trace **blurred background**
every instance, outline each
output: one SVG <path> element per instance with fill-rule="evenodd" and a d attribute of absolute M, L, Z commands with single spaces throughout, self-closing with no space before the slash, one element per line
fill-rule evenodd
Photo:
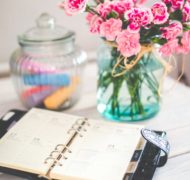
<path fill-rule="evenodd" d="M 7 71 L 8 67 L 8 62 L 11 54 L 18 46 L 17 39 L 17 35 L 24 32 L 30 28 L 35 26 L 35 21 L 42 12 L 47 12 L 56 18 L 56 23 L 69 29 L 75 31 L 77 35 L 76 40 L 78 45 L 88 52 L 90 58 L 94 56 L 94 52 L 99 44 L 100 40 L 97 36 L 90 33 L 87 26 L 85 18 L 85 14 L 70 17 L 65 15 L 64 11 L 58 7 L 59 0 L 2 0 L 0 2 L 0 22 L 1 26 L 0 31 L 0 41 L 1 39 L 0 48 L 0 72 Z"/>
<path fill-rule="evenodd" d="M 76 32 L 77 36 L 76 38 L 77 44 L 81 46 L 81 48 L 87 51 L 89 59 L 95 59 L 96 55 L 96 50 L 101 41 L 99 37 L 95 35 L 90 33 L 85 19 L 85 14 L 74 16 L 66 16 L 64 12 L 58 6 L 59 0 L 0 0 L 0 22 L 1 26 L 0 31 L 0 41 L 1 39 L 0 48 L 0 77 L 8 75 L 9 68 L 8 64 L 11 53 L 18 47 L 17 39 L 17 35 L 24 32 L 30 28 L 35 26 L 35 21 L 42 12 L 47 12 L 56 18 L 57 24 L 58 24 Z M 186 84 L 190 84 L 190 63 L 187 62 L 185 68 L 185 73 L 182 79 Z M 180 65 L 172 74 L 173 77 L 177 77 L 181 70 Z M 150 5 L 154 3 L 154 0 L 147 0 L 147 4 Z M 181 61 L 182 57 L 178 56 L 179 61 Z M 184 58 L 189 59 L 189 55 Z"/>

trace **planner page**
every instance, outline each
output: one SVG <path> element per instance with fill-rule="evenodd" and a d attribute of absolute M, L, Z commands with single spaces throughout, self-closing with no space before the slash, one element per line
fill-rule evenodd
<path fill-rule="evenodd" d="M 65 160 L 63 159 L 59 162 L 61 162 L 62 166 L 56 166 L 52 171 L 51 176 L 57 179 L 72 180 L 76 179 L 95 180 L 121 180 L 126 172 L 128 165 L 139 141 L 141 136 L 140 131 L 142 128 L 142 126 L 131 125 L 111 122 L 105 121 L 89 120 L 91 126 L 85 127 L 88 131 L 81 131 L 84 137 L 77 136 L 77 138 L 70 147 L 72 153 L 68 153 L 64 154 L 69 158 Z"/>
<path fill-rule="evenodd" d="M 33 109 L 27 113 L 17 124 L 10 129 L 0 141 L 0 166 L 12 168 L 38 174 L 44 174 L 49 167 L 49 163 L 53 163 L 49 161 L 45 164 L 44 162 L 45 160 L 55 148 L 57 144 L 65 144 L 68 140 L 70 135 L 67 132 L 76 121 L 77 117 L 63 114 L 61 113 L 50 111 L 37 109 Z"/>

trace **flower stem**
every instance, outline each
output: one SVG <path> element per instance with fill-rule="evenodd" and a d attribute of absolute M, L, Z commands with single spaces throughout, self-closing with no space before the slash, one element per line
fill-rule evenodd
<path fill-rule="evenodd" d="M 158 69 L 157 68 L 158 63 L 155 63 L 155 58 L 151 53 L 144 55 L 140 61 L 130 70 L 123 75 L 118 77 L 112 77 L 112 69 L 116 62 L 117 58 L 120 54 L 118 54 L 116 50 L 112 49 L 112 59 L 110 59 L 109 64 L 105 69 L 101 69 L 101 72 L 99 72 L 98 86 L 100 89 L 100 95 L 99 102 L 102 98 L 104 99 L 103 103 L 105 106 L 104 112 L 105 111 L 115 118 L 113 119 L 120 119 L 121 117 L 128 116 L 128 119 L 132 121 L 138 119 L 145 119 L 148 115 L 150 106 L 158 104 L 160 99 L 158 91 L 159 83 L 153 71 Z M 123 94 L 123 92 L 128 93 L 129 99 L 127 94 Z"/>

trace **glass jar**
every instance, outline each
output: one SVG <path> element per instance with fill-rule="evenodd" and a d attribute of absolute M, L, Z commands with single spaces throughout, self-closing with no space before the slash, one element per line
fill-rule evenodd
<path fill-rule="evenodd" d="M 113 120 L 124 122 L 129 121 L 136 121 L 148 119 L 156 115 L 160 108 L 160 94 L 159 92 L 161 80 L 163 76 L 163 68 L 162 64 L 159 60 L 159 55 L 156 51 L 156 48 L 152 51 L 144 54 L 136 65 L 131 69 L 125 72 L 126 73 L 117 77 L 113 77 L 113 69 L 120 55 L 116 48 L 106 45 L 102 45 L 98 52 L 98 65 L 99 69 L 98 80 L 97 103 L 97 109 L 102 115 L 108 119 Z"/>
<path fill-rule="evenodd" d="M 55 19 L 44 12 L 36 21 L 38 27 L 31 28 L 23 34 L 18 36 L 18 41 L 21 47 L 13 53 L 10 60 L 10 67 L 16 91 L 21 101 L 27 108 L 36 107 L 40 107 L 55 110 L 61 110 L 67 108 L 76 103 L 80 96 L 82 81 L 82 75 L 87 56 L 85 52 L 75 45 L 75 33 L 55 24 Z"/>

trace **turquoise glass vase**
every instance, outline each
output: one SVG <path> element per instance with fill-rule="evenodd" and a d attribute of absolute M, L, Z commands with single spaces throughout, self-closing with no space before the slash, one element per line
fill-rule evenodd
<path fill-rule="evenodd" d="M 124 74 L 117 77 L 113 77 L 112 72 L 117 59 L 120 55 L 116 48 L 111 47 L 106 45 L 102 45 L 98 52 L 98 78 L 97 101 L 97 109 L 106 119 L 119 121 L 124 122 L 145 120 L 150 118 L 154 116 L 159 112 L 161 100 L 159 90 L 160 86 L 160 82 L 163 75 L 163 67 L 158 58 L 158 54 L 152 51 L 143 55 L 138 63 L 131 69 Z"/>

